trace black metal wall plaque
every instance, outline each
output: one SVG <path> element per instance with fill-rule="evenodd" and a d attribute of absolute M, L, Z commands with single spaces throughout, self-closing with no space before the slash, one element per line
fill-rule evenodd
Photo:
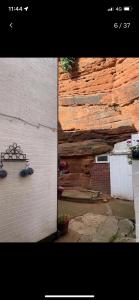
<path fill-rule="evenodd" d="M 8 149 L 6 149 L 6 151 L 1 153 L 1 160 L 3 161 L 18 160 L 22 161 L 25 160 L 23 161 L 27 160 L 26 156 L 21 149 L 22 148 L 15 143 L 11 144 L 13 145 L 10 145 Z"/>

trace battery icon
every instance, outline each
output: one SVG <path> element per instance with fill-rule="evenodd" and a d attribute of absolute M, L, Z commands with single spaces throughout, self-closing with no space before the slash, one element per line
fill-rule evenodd
<path fill-rule="evenodd" d="M 123 10 L 126 11 L 131 11 L 132 9 L 132 7 L 130 6 L 127 6 L 123 7 Z"/>

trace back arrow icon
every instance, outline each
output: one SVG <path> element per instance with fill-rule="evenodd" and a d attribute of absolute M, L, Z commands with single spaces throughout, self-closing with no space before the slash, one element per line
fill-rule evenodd
<path fill-rule="evenodd" d="M 12 24 L 14 23 L 10 23 L 9 27 L 10 26 L 12 29 Z"/>

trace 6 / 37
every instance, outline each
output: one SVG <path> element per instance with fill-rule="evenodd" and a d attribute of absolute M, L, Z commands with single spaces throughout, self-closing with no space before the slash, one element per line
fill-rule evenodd
<path fill-rule="evenodd" d="M 118 29 L 122 28 L 126 29 L 129 28 L 131 23 L 129 22 L 127 23 L 114 23 L 114 28 Z"/>

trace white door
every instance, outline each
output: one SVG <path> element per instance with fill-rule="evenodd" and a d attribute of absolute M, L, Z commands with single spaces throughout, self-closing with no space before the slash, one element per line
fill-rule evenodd
<path fill-rule="evenodd" d="M 127 200 L 133 200 L 133 194 L 132 175 L 132 165 L 128 164 L 128 158 L 126 154 L 122 155 L 117 155 L 119 154 L 115 155 L 111 155 L 110 158 L 110 172 L 111 192 L 111 196 L 116 197 Z"/>

